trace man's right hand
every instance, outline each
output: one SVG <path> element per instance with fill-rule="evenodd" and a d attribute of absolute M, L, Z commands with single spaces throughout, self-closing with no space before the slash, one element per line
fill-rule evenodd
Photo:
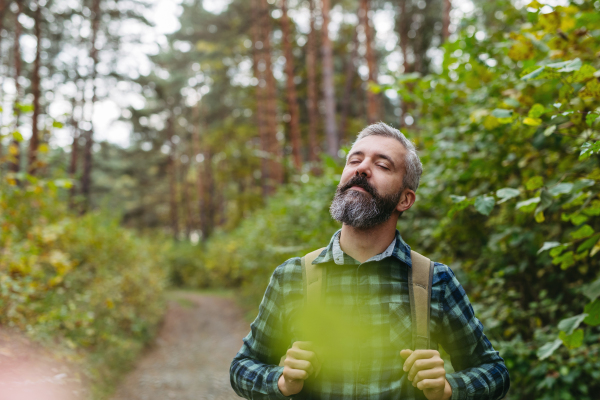
<path fill-rule="evenodd" d="M 294 342 L 292 348 L 288 349 L 284 363 L 284 370 L 278 381 L 278 388 L 284 396 L 289 396 L 297 394 L 302 390 L 305 380 L 312 375 L 316 375 L 319 373 L 321 366 L 320 362 L 314 351 L 312 342 Z"/>

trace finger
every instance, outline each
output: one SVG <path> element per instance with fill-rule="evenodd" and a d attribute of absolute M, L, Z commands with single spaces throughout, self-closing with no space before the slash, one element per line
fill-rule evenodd
<path fill-rule="evenodd" d="M 436 355 L 439 356 L 439 352 L 435 350 L 416 350 L 412 352 L 412 353 L 404 363 L 404 368 L 403 366 L 404 371 L 409 371 L 411 368 L 414 362 L 419 359 L 425 359 L 433 357 Z"/>
<path fill-rule="evenodd" d="M 303 370 L 309 373 L 309 376 L 313 371 L 314 373 L 314 369 L 312 365 L 309 361 L 299 360 L 289 358 L 284 361 L 284 366 L 290 367 L 291 369 L 302 370 Z"/>
<path fill-rule="evenodd" d="M 400 351 L 400 354 L 402 358 L 407 359 L 413 352 L 413 351 L 409 349 L 405 349 Z"/>
<path fill-rule="evenodd" d="M 310 362 L 316 361 L 316 356 L 314 352 L 310 351 L 303 350 L 295 348 L 288 349 L 287 356 L 288 357 L 293 358 L 299 360 L 311 361 Z"/>
<path fill-rule="evenodd" d="M 307 342 L 298 341 L 293 343 L 292 348 L 297 348 L 303 350 L 314 351 L 314 347 L 313 342 L 305 341 Z"/>
<path fill-rule="evenodd" d="M 425 359 L 420 359 L 415 361 L 412 366 L 408 374 L 408 379 L 412 381 L 415 375 L 420 371 L 432 369 L 440 367 L 444 368 L 443 367 L 443 359 L 435 357 L 437 358 Z"/>
<path fill-rule="evenodd" d="M 305 380 L 307 379 L 309 375 L 307 371 L 295 369 L 290 368 L 286 366 L 283 371 L 284 379 L 289 381 L 290 380 Z"/>
<path fill-rule="evenodd" d="M 427 379 L 436 379 L 440 377 L 445 377 L 445 372 L 444 368 L 437 368 L 429 369 L 418 371 L 412 379 L 409 377 L 412 382 L 413 386 L 415 386 L 421 381 Z"/>
<path fill-rule="evenodd" d="M 421 381 L 417 384 L 417 388 L 421 390 L 436 391 L 443 391 L 445 387 L 445 378 L 441 377 L 443 378 L 431 379 L 426 379 Z"/>

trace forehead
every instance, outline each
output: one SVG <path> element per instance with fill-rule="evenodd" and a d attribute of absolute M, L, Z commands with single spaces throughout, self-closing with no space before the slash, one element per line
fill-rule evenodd
<path fill-rule="evenodd" d="M 361 139 L 354 144 L 349 154 L 357 152 L 361 152 L 367 156 L 379 154 L 383 154 L 391 158 L 401 165 L 407 150 L 404 147 L 397 139 L 383 136 L 371 135 Z"/>

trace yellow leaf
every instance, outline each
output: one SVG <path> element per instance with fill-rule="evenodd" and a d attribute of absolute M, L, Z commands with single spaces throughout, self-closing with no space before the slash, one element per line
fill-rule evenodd
<path fill-rule="evenodd" d="M 536 222 L 541 223 L 545 221 L 544 213 L 542 212 L 538 212 L 540 213 L 535 214 L 535 218 Z"/>
<path fill-rule="evenodd" d="M 600 251 L 600 239 L 594 246 L 591 250 L 590 255 L 592 257 L 597 253 Z"/>
<path fill-rule="evenodd" d="M 537 118 L 526 117 L 523 121 L 524 124 L 531 126 L 537 126 L 541 125 L 542 122 L 541 119 Z"/>
<path fill-rule="evenodd" d="M 43 153 L 47 153 L 49 151 L 49 147 L 46 143 L 42 144 L 38 147 L 38 152 Z"/>
<path fill-rule="evenodd" d="M 17 145 L 11 144 L 9 147 L 9 154 L 15 156 L 19 154 L 19 149 Z"/>
<path fill-rule="evenodd" d="M 110 299 L 106 299 L 106 304 L 107 308 L 111 309 L 114 308 L 114 302 Z"/>

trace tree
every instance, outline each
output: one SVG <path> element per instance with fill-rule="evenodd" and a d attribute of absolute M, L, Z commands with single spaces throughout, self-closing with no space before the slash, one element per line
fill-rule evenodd
<path fill-rule="evenodd" d="M 286 73 L 287 77 L 286 82 L 288 110 L 290 117 L 289 131 L 292 148 L 292 157 L 296 171 L 300 170 L 302 163 L 300 151 L 301 143 L 300 144 L 299 106 L 298 108 L 296 89 L 294 79 L 295 79 L 294 68 L 294 59 L 291 42 L 292 38 L 290 30 L 290 22 L 288 17 L 286 0 L 282 0 L 281 4 L 282 14 L 282 19 L 281 23 L 283 38 L 283 43 L 286 62 Z"/>
<path fill-rule="evenodd" d="M 337 130 L 336 113 L 336 106 L 334 80 L 334 72 L 332 48 L 331 41 L 329 37 L 330 5 L 330 0 L 322 0 L 322 15 L 323 19 L 322 32 L 322 78 L 323 94 L 325 106 L 325 131 L 328 147 L 328 154 L 337 159 L 340 144 L 339 135 Z"/>
<path fill-rule="evenodd" d="M 319 148 L 317 138 L 317 130 L 319 117 L 317 106 L 318 99 L 316 77 L 316 62 L 317 36 L 315 30 L 315 0 L 309 0 L 310 26 L 310 30 L 308 36 L 306 55 L 307 81 L 307 88 L 308 130 L 309 160 L 314 164 L 318 158 Z"/>
<path fill-rule="evenodd" d="M 89 207 L 90 203 L 91 174 L 92 170 L 92 156 L 94 128 L 91 119 L 93 115 L 94 106 L 97 100 L 96 82 L 98 61 L 98 52 L 97 41 L 100 28 L 101 14 L 101 0 L 93 0 L 91 10 L 91 27 L 92 33 L 89 52 L 92 63 L 90 78 L 92 90 L 90 120 L 91 124 L 90 128 L 85 133 L 85 144 L 83 150 L 83 168 L 81 180 L 81 192 L 84 198 L 83 209 L 84 213 Z"/>
<path fill-rule="evenodd" d="M 365 36 L 366 59 L 369 71 L 367 83 L 367 122 L 370 124 L 377 122 L 379 120 L 378 99 L 376 94 L 371 89 L 372 85 L 377 85 L 377 69 L 375 56 L 372 41 L 373 40 L 369 14 L 369 0 L 360 0 L 360 6 L 359 15 Z"/>
<path fill-rule="evenodd" d="M 35 7 L 34 12 L 34 28 L 36 40 L 36 50 L 31 82 L 31 90 L 33 97 L 32 135 L 29 144 L 28 170 L 30 175 L 35 175 L 37 168 L 37 154 L 40 140 L 39 133 L 40 101 L 40 69 L 41 65 L 42 21 L 42 12 L 40 4 L 38 0 L 33 3 Z"/>

